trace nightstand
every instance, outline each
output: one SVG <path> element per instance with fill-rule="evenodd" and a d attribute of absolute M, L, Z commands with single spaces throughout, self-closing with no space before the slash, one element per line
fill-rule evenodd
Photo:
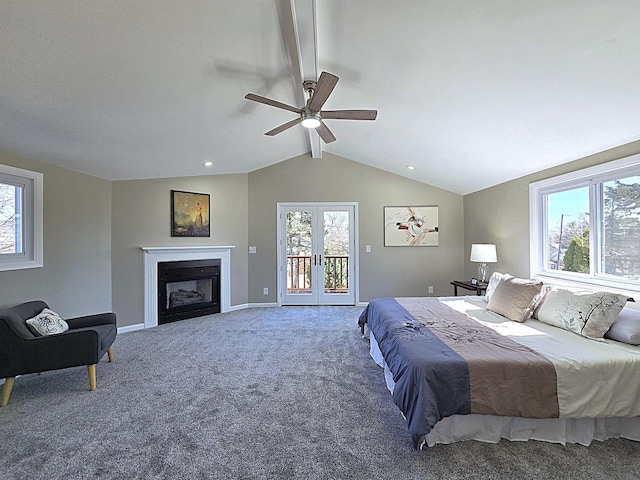
<path fill-rule="evenodd" d="M 475 291 L 478 296 L 483 295 L 487 288 L 487 284 L 480 284 L 474 285 L 467 281 L 452 281 L 451 284 L 454 288 L 454 296 L 458 296 L 458 287 L 468 290 Z"/>

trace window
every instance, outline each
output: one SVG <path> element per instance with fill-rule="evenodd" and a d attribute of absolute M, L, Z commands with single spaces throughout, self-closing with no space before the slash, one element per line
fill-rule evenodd
<path fill-rule="evenodd" d="M 531 275 L 567 283 L 577 286 L 587 284 L 604 288 L 640 293 L 640 154 L 631 157 L 530 184 L 530 243 Z"/>
<path fill-rule="evenodd" d="M 0 165 L 0 271 L 42 267 L 42 194 L 43 178 L 42 174 L 3 165 Z"/>

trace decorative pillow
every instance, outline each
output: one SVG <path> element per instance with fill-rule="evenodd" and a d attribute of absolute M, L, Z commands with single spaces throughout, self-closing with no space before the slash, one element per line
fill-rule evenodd
<path fill-rule="evenodd" d="M 538 312 L 542 305 L 546 296 L 553 288 L 552 286 L 543 284 L 540 293 L 533 299 L 532 303 L 533 309 L 532 307 L 531 318 L 537 319 Z"/>
<path fill-rule="evenodd" d="M 610 328 L 604 336 L 606 338 L 633 345 L 640 345 L 640 310 L 633 309 L 628 307 L 624 307 L 613 323 Z"/>
<path fill-rule="evenodd" d="M 563 289 L 553 289 L 546 294 L 543 304 L 537 312 L 537 319 L 543 322 L 578 334 L 591 339 L 600 340 L 609 329 L 617 317 L 626 302 L 626 296 L 604 292 L 580 291 L 573 292 Z"/>
<path fill-rule="evenodd" d="M 487 309 L 504 316 L 513 321 L 522 322 L 529 318 L 534 308 L 534 300 L 541 290 L 542 283 L 535 280 L 517 278 L 510 275 L 503 275 L 490 298 Z"/>
<path fill-rule="evenodd" d="M 500 280 L 504 275 L 498 272 L 494 272 L 490 278 L 485 292 L 485 302 L 489 302 L 492 295 L 493 295 L 494 291 Z"/>
<path fill-rule="evenodd" d="M 41 336 L 51 335 L 66 332 L 69 328 L 68 324 L 57 314 L 46 307 L 43 311 L 34 317 L 26 320 L 27 325 L 34 335 Z"/>

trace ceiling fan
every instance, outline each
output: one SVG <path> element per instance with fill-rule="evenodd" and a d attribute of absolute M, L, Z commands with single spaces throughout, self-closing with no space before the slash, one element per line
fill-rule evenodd
<path fill-rule="evenodd" d="M 256 94 L 248 93 L 244 98 L 250 100 L 297 113 L 300 117 L 281 125 L 265 133 L 265 135 L 274 136 L 300 123 L 306 128 L 314 128 L 325 143 L 331 143 L 337 139 L 323 121 L 327 119 L 370 120 L 375 120 L 377 116 L 377 110 L 321 110 L 340 78 L 327 72 L 322 72 L 318 81 L 303 81 L 303 87 L 309 96 L 304 108 L 299 108 L 276 101 Z"/>

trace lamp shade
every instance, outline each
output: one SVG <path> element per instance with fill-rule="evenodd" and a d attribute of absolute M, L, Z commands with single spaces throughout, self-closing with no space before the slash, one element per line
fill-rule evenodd
<path fill-rule="evenodd" d="M 497 262 L 497 257 L 496 246 L 493 244 L 471 244 L 471 250 L 470 261 L 474 262 L 489 263 Z"/>

